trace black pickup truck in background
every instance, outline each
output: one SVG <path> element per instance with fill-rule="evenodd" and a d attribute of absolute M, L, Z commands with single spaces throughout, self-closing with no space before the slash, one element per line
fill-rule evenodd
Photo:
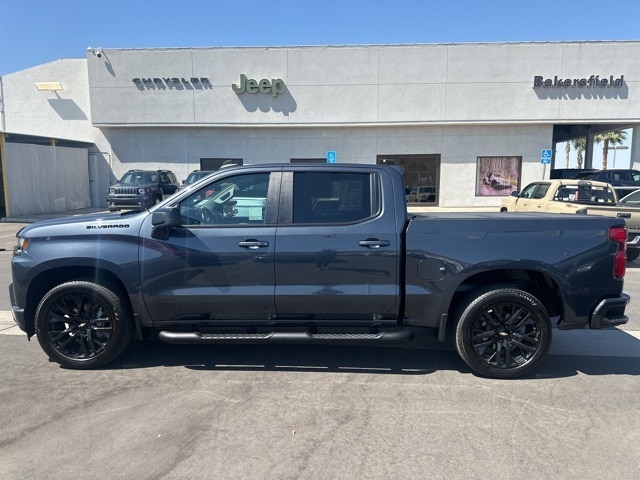
<path fill-rule="evenodd" d="M 148 210 L 70 218 L 32 224 L 19 232 L 19 245 L 12 260 L 13 281 L 10 291 L 15 321 L 29 338 L 35 334 L 47 355 L 67 368 L 101 367 L 119 356 L 135 338 L 186 344 L 293 342 L 302 343 L 361 344 L 403 343 L 412 339 L 417 329 L 431 329 L 442 342 L 451 333 L 460 356 L 477 375 L 509 379 L 527 373 L 541 361 L 551 345 L 552 324 L 561 329 L 610 327 L 628 322 L 624 313 L 629 297 L 623 293 L 626 230 L 624 220 L 596 216 L 492 213 L 408 215 L 401 171 L 393 167 L 370 165 L 282 165 L 229 167 L 198 182 Z"/>

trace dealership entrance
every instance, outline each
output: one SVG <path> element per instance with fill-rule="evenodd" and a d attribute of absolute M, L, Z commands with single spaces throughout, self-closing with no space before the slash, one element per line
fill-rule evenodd
<path fill-rule="evenodd" d="M 638 125 L 630 124 L 600 124 L 596 125 L 582 124 L 554 125 L 553 136 L 553 156 L 552 169 L 611 169 L 620 168 L 625 169 L 634 168 L 633 153 L 634 140 Z"/>

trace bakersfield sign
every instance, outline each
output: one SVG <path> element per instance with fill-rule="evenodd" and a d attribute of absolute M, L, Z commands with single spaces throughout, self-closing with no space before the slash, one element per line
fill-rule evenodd
<path fill-rule="evenodd" d="M 602 78 L 598 75 L 590 75 L 589 77 L 577 78 L 562 78 L 555 76 L 552 78 L 545 78 L 542 76 L 534 76 L 533 88 L 621 88 L 624 84 L 624 74 L 616 78 L 612 75 L 608 77 L 603 76 Z"/>

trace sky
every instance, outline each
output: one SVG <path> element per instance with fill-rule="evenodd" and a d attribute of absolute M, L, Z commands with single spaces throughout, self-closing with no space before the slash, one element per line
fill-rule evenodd
<path fill-rule="evenodd" d="M 622 4 L 598 0 L 415 0 L 276 0 L 272 1 L 240 0 L 171 0 L 0 0 L 0 76 L 63 58 L 85 58 L 87 47 L 121 48 L 259 46 L 399 44 L 601 40 L 640 40 L 640 2 L 628 1 Z"/>

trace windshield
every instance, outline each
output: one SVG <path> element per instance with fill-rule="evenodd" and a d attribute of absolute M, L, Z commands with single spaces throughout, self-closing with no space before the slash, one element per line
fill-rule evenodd
<path fill-rule="evenodd" d="M 185 182 L 187 184 L 191 184 L 213 173 L 212 171 L 200 171 L 196 172 L 191 172 L 187 178 Z"/>
<path fill-rule="evenodd" d="M 638 190 L 623 198 L 620 203 L 622 203 L 626 205 L 635 206 L 640 206 L 640 190 Z"/>
<path fill-rule="evenodd" d="M 572 178 L 579 179 L 586 179 L 584 180 L 592 179 L 597 172 L 591 171 L 585 171 L 583 172 L 579 172 Z"/>
<path fill-rule="evenodd" d="M 120 181 L 120 184 L 132 184 L 153 183 L 157 183 L 157 174 L 154 172 L 142 172 L 138 171 L 136 172 L 128 172 L 124 174 Z"/>

